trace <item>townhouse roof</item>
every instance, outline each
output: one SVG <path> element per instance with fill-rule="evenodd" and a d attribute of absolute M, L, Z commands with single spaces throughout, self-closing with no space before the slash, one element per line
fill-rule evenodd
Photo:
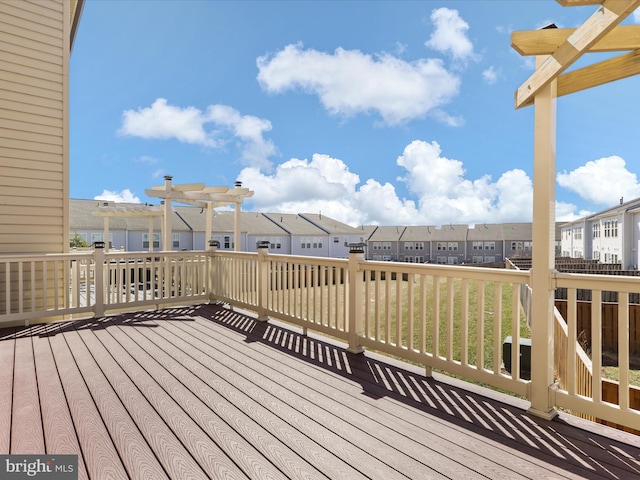
<path fill-rule="evenodd" d="M 327 236 L 328 232 L 314 224 L 299 214 L 275 213 L 263 213 L 263 215 L 288 233 L 293 236 Z"/>
<path fill-rule="evenodd" d="M 408 227 L 402 226 L 378 226 L 369 238 L 369 241 L 399 241 L 404 231 Z"/>
<path fill-rule="evenodd" d="M 434 226 L 409 226 L 406 227 L 399 240 L 404 242 L 411 241 L 428 241 L 430 236 L 430 232 L 437 228 Z"/>
<path fill-rule="evenodd" d="M 104 230 L 104 216 L 94 215 L 109 208 L 115 215 L 109 216 L 108 224 L 110 230 L 149 231 L 149 218 L 153 213 L 149 211 L 149 216 L 144 216 L 143 212 L 145 205 L 133 203 L 120 203 L 103 200 L 92 200 L 70 199 L 69 203 L 70 213 L 70 230 Z M 178 215 L 174 208 L 172 218 L 172 232 L 191 231 L 189 225 Z M 162 216 L 154 216 L 153 221 L 153 230 L 161 230 Z M 139 216 L 127 216 L 127 210 L 140 210 Z M 119 210 L 122 215 L 118 215 Z"/>
<path fill-rule="evenodd" d="M 491 240 L 498 241 L 503 240 L 504 234 L 504 226 L 501 224 L 487 224 L 485 223 L 481 224 L 477 224 L 467 230 L 467 241 L 486 241 Z"/>
<path fill-rule="evenodd" d="M 532 223 L 508 223 L 502 225 L 503 234 L 502 239 L 507 241 L 514 240 L 531 241 L 533 232 L 532 231 Z"/>
<path fill-rule="evenodd" d="M 467 236 L 467 232 L 469 228 L 468 225 L 460 224 L 450 224 L 448 225 L 443 225 L 437 228 L 431 230 L 431 236 L 430 240 L 435 241 L 441 240 L 452 241 L 466 241 Z"/>
<path fill-rule="evenodd" d="M 363 231 L 360 229 L 341 222 L 321 214 L 316 214 L 302 213 L 299 215 L 330 234 L 336 234 L 363 235 Z"/>

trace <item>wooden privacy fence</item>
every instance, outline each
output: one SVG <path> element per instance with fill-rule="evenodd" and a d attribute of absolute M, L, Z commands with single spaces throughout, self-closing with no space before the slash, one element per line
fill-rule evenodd
<path fill-rule="evenodd" d="M 618 303 L 602 303 L 602 350 L 605 352 L 618 352 Z M 585 301 L 578 301 L 576 305 L 577 313 L 577 333 L 587 350 L 591 348 L 592 333 L 591 328 L 592 303 Z M 640 355 L 640 305 L 636 304 L 629 304 L 629 353 L 632 355 Z M 563 318 L 567 318 L 567 300 L 556 300 L 555 304 Z"/>

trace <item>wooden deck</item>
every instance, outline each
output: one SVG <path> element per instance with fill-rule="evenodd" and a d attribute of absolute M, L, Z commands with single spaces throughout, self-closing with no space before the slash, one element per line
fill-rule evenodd
<path fill-rule="evenodd" d="M 205 305 L 120 315 L 92 321 L 78 321 L 0 330 L 0 454 L 79 454 L 79 478 L 103 479 L 280 478 L 303 479 L 374 479 L 473 478 L 505 479 L 528 478 L 640 478 L 640 438 L 562 415 L 550 422 L 525 414 L 528 403 L 442 376 L 424 378 L 420 369 L 367 352 L 361 355 L 347 354 L 340 344 L 305 335 L 276 323 L 257 323 L 253 318 L 220 305 Z"/>

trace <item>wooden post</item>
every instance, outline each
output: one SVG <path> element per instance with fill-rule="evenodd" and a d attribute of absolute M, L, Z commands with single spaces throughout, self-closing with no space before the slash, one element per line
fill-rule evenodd
<path fill-rule="evenodd" d="M 167 251 L 172 251 L 172 220 L 171 197 L 172 188 L 171 184 L 172 176 L 168 175 L 164 177 L 165 181 L 164 215 L 163 220 L 163 246 L 162 250 Z M 149 240 L 153 242 L 153 239 Z"/>
<path fill-rule="evenodd" d="M 550 397 L 551 389 L 554 383 L 553 360 L 554 351 L 553 346 L 554 339 L 553 332 L 554 287 L 552 277 L 555 266 L 555 184 L 556 162 L 556 118 L 557 80 L 553 79 L 535 95 L 534 142 L 533 220 L 532 224 L 533 238 L 531 278 L 532 295 L 531 310 L 532 338 L 531 405 L 529 412 L 542 418 L 551 419 L 557 414 Z M 538 56 L 536 61 L 539 67 L 547 58 Z"/>
<path fill-rule="evenodd" d="M 349 256 L 348 277 L 349 284 L 348 287 L 348 337 L 349 345 L 346 351 L 356 354 L 363 353 L 365 348 L 360 345 L 359 339 L 362 333 L 362 292 L 363 278 L 359 268 L 359 263 L 364 260 L 364 244 L 352 244 L 350 248 Z"/>
<path fill-rule="evenodd" d="M 94 294 L 95 298 L 94 317 L 103 317 L 105 310 L 104 285 L 105 285 L 105 260 L 104 243 L 96 242 L 94 245 Z M 87 294 L 89 300 L 90 298 L 90 288 L 87 288 Z M 86 286 L 90 287 L 89 281 Z"/>
<path fill-rule="evenodd" d="M 269 241 L 260 241 L 257 245 L 258 252 L 257 275 L 257 291 L 258 299 L 257 312 L 258 314 L 257 321 L 267 321 L 268 317 L 267 313 L 268 307 L 269 272 L 269 254 L 268 249 L 269 245 Z"/>

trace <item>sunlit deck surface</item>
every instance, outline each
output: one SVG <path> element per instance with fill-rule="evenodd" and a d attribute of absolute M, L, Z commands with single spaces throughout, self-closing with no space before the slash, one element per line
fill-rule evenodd
<path fill-rule="evenodd" d="M 341 344 L 308 336 L 280 324 L 256 322 L 253 317 L 218 304 L 110 316 L 99 320 L 66 322 L 0 331 L 0 454 L 15 453 L 79 454 L 79 478 L 189 479 L 194 478 L 390 479 L 463 478 L 511 479 L 518 478 L 640 478 L 640 440 L 632 435 L 562 415 L 550 422 L 526 414 L 526 402 L 442 376 L 426 378 L 420 369 L 367 352 L 360 355 L 347 354 Z"/>

